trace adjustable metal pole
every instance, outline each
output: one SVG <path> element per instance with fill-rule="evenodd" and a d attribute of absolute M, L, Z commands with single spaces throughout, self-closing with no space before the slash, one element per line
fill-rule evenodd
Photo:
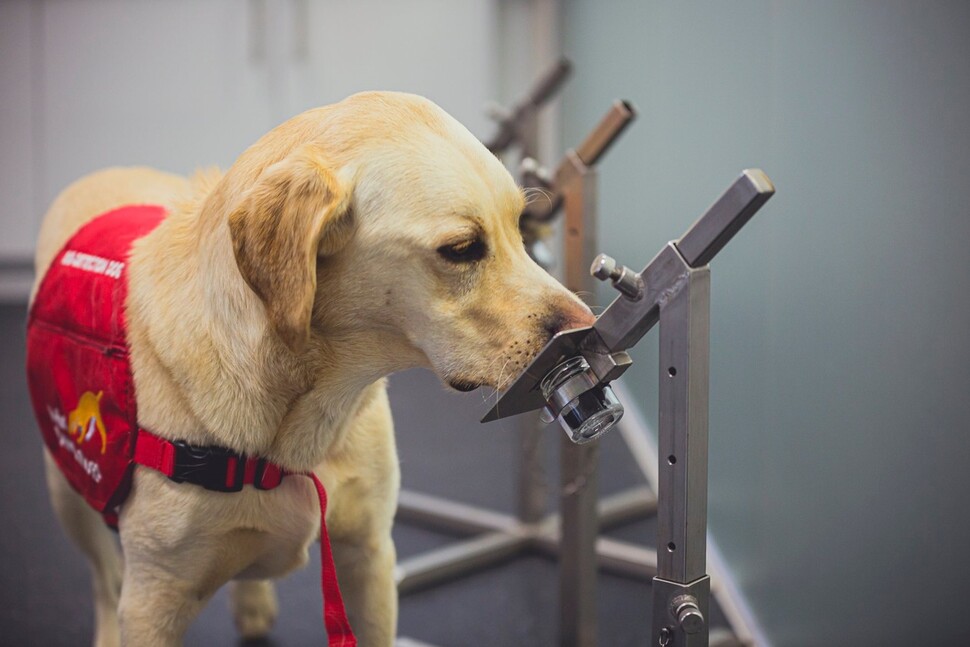
<path fill-rule="evenodd" d="M 596 542 L 599 529 L 597 509 L 597 479 L 598 443 L 576 445 L 564 435 L 560 435 L 561 487 L 560 620 L 561 644 L 570 647 L 590 647 L 596 645 L 596 585 L 597 569 Z M 597 202 L 597 178 L 595 170 L 587 166 L 574 150 L 567 154 L 567 166 L 562 167 L 559 174 L 559 185 L 564 207 L 564 285 L 574 293 L 589 294 L 594 288 L 588 269 L 589 260 L 597 248 L 596 206 Z"/>
<path fill-rule="evenodd" d="M 660 390 L 659 411 L 658 574 L 654 579 L 653 636 L 655 645 L 677 647 L 704 647 L 708 646 L 710 581 L 706 573 L 708 462 L 710 279 L 707 264 L 775 192 L 770 180 L 760 170 L 748 170 L 735 182 L 679 240 L 667 246 L 667 269 L 677 276 L 665 299 L 660 300 Z"/>
<path fill-rule="evenodd" d="M 706 574 L 706 547 L 708 456 L 709 316 L 710 281 L 708 268 L 692 269 L 681 257 L 683 272 L 671 288 L 674 292 L 660 309 L 660 387 L 659 410 L 658 574 L 654 579 L 653 633 L 656 645 L 707 647 L 708 640 L 710 580 Z"/>

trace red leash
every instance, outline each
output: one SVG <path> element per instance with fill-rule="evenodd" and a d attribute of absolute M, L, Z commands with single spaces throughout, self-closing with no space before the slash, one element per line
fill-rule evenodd
<path fill-rule="evenodd" d="M 329 537 L 325 521 L 327 506 L 327 495 L 323 485 L 315 473 L 311 472 L 305 475 L 311 478 L 317 490 L 321 514 L 320 546 L 321 562 L 321 586 L 323 597 L 323 611 L 325 626 L 330 647 L 357 647 L 357 641 L 352 631 L 346 612 L 338 584 Z"/>

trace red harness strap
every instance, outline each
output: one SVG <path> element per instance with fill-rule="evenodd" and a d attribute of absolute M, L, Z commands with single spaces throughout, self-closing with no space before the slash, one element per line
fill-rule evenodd
<path fill-rule="evenodd" d="M 133 462 L 155 469 L 177 482 L 189 482 L 214 491 L 225 492 L 238 492 L 245 485 L 252 485 L 258 489 L 267 490 L 277 487 L 287 473 L 283 468 L 264 459 L 243 456 L 224 448 L 192 446 L 180 441 L 172 442 L 155 435 L 139 427 Z"/>
<path fill-rule="evenodd" d="M 176 482 L 190 482 L 216 491 L 231 492 L 240 490 L 244 484 L 261 489 L 274 489 L 288 473 L 282 468 L 263 459 L 242 456 L 225 449 L 214 447 L 198 447 L 179 442 L 172 442 L 139 428 L 135 447 L 134 462 L 160 472 Z M 321 571 L 321 582 L 324 621 L 330 647 L 356 647 L 357 642 L 347 617 L 338 583 L 326 521 L 327 497 L 323 484 L 313 472 L 299 474 L 312 479 L 317 492 L 321 515 L 320 539 Z"/>

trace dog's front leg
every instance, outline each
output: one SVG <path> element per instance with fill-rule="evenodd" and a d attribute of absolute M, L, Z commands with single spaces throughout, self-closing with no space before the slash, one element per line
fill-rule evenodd
<path fill-rule="evenodd" d="M 278 605 L 273 582 L 269 580 L 246 580 L 235 580 L 230 585 L 230 605 L 237 628 L 242 638 L 247 640 L 267 637 L 274 624 L 278 613 Z"/>
<path fill-rule="evenodd" d="M 252 550 L 247 540 L 234 540 L 232 536 L 201 536 L 193 546 L 187 547 L 185 543 L 151 544 L 126 538 L 122 529 L 122 539 L 126 555 L 124 577 L 118 613 L 123 645 L 152 646 L 164 647 L 181 645 L 185 631 L 217 590 L 239 571 L 241 563 L 251 560 Z"/>
<path fill-rule="evenodd" d="M 160 569 L 144 568 L 131 568 L 126 564 L 124 581 L 118 613 L 123 645 L 142 645 L 154 647 L 176 647 L 182 644 L 183 636 L 190 623 L 197 615 L 210 597 L 193 592 L 188 582 L 176 578 Z"/>
<path fill-rule="evenodd" d="M 184 632 L 219 588 L 249 565 L 265 546 L 265 539 L 260 533 L 246 529 L 233 529 L 235 519 L 220 497 L 229 495 L 209 492 L 190 484 L 175 484 L 159 472 L 139 467 L 135 473 L 132 492 L 122 509 L 119 521 L 120 536 L 125 555 L 124 576 L 118 612 L 123 646 L 181 646 Z"/>
<path fill-rule="evenodd" d="M 397 591 L 394 575 L 396 555 L 390 535 L 375 544 L 339 541 L 333 541 L 334 558 L 349 619 L 361 646 L 388 647 L 394 643 L 397 620 Z"/>
<path fill-rule="evenodd" d="M 331 495 L 328 520 L 336 570 L 349 619 L 362 647 L 388 647 L 393 644 L 396 632 L 398 599 L 394 575 L 396 555 L 391 535 L 400 481 L 399 467 L 388 400 L 382 383 L 375 386 L 375 395 L 353 421 L 344 445 L 335 450 L 318 470 Z"/>

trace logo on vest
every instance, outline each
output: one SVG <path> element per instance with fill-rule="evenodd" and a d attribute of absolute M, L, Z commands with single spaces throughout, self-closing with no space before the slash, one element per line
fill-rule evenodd
<path fill-rule="evenodd" d="M 96 395 L 89 391 L 80 397 L 77 407 L 69 413 L 67 424 L 67 431 L 72 436 L 76 436 L 76 443 L 79 445 L 92 439 L 96 433 L 100 436 L 101 446 L 100 452 L 102 456 L 106 451 L 107 434 L 101 416 L 99 404 L 104 391 L 99 391 Z"/>
<path fill-rule="evenodd" d="M 47 409 L 59 446 L 69 454 L 95 483 L 100 483 L 102 476 L 100 467 L 96 462 L 85 457 L 79 445 L 93 437 L 95 432 L 101 433 L 101 455 L 106 452 L 106 435 L 100 413 L 99 402 L 103 392 L 96 395 L 86 391 L 79 400 L 78 407 L 66 417 L 59 408 L 48 405 Z"/>

